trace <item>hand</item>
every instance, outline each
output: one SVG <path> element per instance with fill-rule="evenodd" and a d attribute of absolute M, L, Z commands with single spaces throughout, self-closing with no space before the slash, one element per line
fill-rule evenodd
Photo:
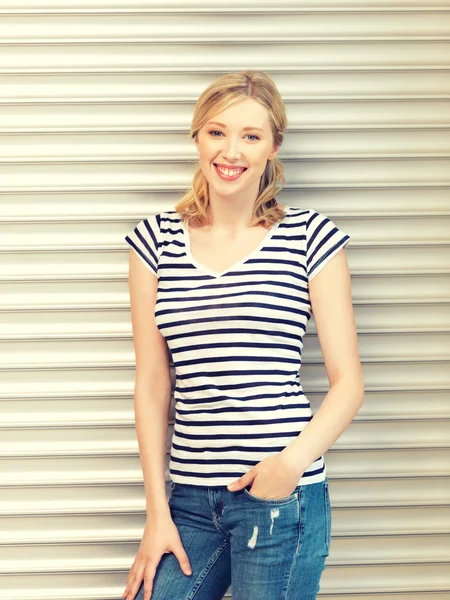
<path fill-rule="evenodd" d="M 163 554 L 173 552 L 176 556 L 185 575 L 191 575 L 192 571 L 190 567 L 190 562 L 181 541 L 178 529 L 171 518 L 158 518 L 154 517 L 147 520 L 141 544 L 127 579 L 127 585 L 121 597 L 127 600 L 134 600 L 144 578 L 144 600 L 150 600 L 153 587 L 153 581 L 157 567 Z"/>
<path fill-rule="evenodd" d="M 238 491 L 253 482 L 250 492 L 256 496 L 266 499 L 278 499 L 286 497 L 293 493 L 298 484 L 298 482 L 305 469 L 300 464 L 299 459 L 295 460 L 291 452 L 287 448 L 275 455 L 267 457 L 256 465 L 241 477 L 227 486 L 230 491 Z"/>

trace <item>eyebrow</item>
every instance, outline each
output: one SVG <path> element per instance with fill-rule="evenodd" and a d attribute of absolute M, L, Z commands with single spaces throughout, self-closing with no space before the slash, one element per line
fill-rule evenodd
<path fill-rule="evenodd" d="M 264 133 L 264 130 L 261 128 L 254 126 L 251 126 L 243 128 L 244 131 L 253 130 L 258 130 Z M 226 128 L 226 125 L 222 123 L 214 121 L 211 121 L 207 123 L 210 124 L 215 124 L 223 127 Z"/>

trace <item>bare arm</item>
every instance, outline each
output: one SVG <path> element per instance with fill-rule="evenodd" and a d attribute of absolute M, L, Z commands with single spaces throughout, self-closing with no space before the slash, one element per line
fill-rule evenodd
<path fill-rule="evenodd" d="M 137 435 L 145 488 L 147 515 L 170 515 L 165 489 L 165 465 L 171 392 L 169 353 L 166 342 L 156 325 L 154 316 L 158 279 L 139 259 L 131 249 L 129 263 L 129 289 L 133 335 L 136 360 L 136 374 L 134 394 L 134 405 Z"/>
<path fill-rule="evenodd" d="M 153 587 L 153 582 L 157 567 L 163 554 L 173 552 L 178 560 L 182 571 L 187 575 L 191 574 L 190 562 L 183 545 L 177 528 L 172 519 L 165 491 L 165 464 L 171 391 L 171 384 L 169 359 L 170 354 L 165 340 L 157 327 L 154 317 L 158 280 L 151 266 L 151 261 L 146 263 L 131 249 L 129 263 L 129 288 L 133 334 L 136 359 L 136 375 L 134 395 L 135 418 L 140 458 L 143 472 L 146 498 L 147 520 L 139 549 L 129 573 L 122 598 L 126 600 L 134 600 L 144 579 L 144 593 L 143 600 L 150 600 Z"/>
<path fill-rule="evenodd" d="M 312 419 L 293 442 L 287 446 L 283 452 L 288 454 L 303 471 L 315 460 L 327 451 L 349 425 L 360 408 L 364 399 L 364 381 L 358 349 L 357 334 L 352 303 L 350 275 L 345 252 L 342 248 L 316 276 L 311 279 L 309 289 L 310 298 L 320 344 L 330 385 L 330 389 Z"/>

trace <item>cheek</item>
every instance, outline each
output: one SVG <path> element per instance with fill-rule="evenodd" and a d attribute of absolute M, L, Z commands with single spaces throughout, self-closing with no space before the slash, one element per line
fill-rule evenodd
<path fill-rule="evenodd" d="M 201 155 L 208 156 L 214 151 L 214 145 L 213 140 L 212 140 L 208 138 L 203 138 L 199 143 L 198 148 Z"/>
<path fill-rule="evenodd" d="M 204 170 L 209 170 L 213 167 L 212 163 L 216 157 L 217 153 L 218 152 L 213 152 L 212 150 L 207 148 L 203 148 L 199 157 L 200 164 Z"/>
<path fill-rule="evenodd" d="M 201 169 L 205 178 L 209 181 L 211 180 L 213 176 L 212 172 L 213 166 L 211 163 L 210 159 L 207 157 L 202 157 L 199 163 Z"/>
<path fill-rule="evenodd" d="M 256 169 L 260 170 L 264 170 L 265 166 L 267 162 L 267 152 L 262 149 L 258 149 L 260 150 L 253 153 L 248 154 L 247 158 L 249 165 Z"/>
<path fill-rule="evenodd" d="M 267 161 L 265 157 L 255 157 L 255 159 L 251 161 L 249 165 L 251 169 L 251 175 L 254 177 L 259 177 L 264 173 L 267 163 Z"/>

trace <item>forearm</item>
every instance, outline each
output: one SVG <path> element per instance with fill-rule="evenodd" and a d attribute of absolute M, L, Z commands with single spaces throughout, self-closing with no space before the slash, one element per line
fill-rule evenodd
<path fill-rule="evenodd" d="M 169 513 L 165 487 L 165 465 L 167 442 L 171 391 L 158 385 L 135 385 L 134 407 L 140 458 L 144 479 L 147 515 L 164 514 Z"/>
<path fill-rule="evenodd" d="M 296 438 L 282 451 L 303 471 L 330 448 L 348 426 L 361 407 L 364 397 L 364 382 L 346 379 L 344 378 L 331 386 L 329 391 L 312 418 Z"/>

